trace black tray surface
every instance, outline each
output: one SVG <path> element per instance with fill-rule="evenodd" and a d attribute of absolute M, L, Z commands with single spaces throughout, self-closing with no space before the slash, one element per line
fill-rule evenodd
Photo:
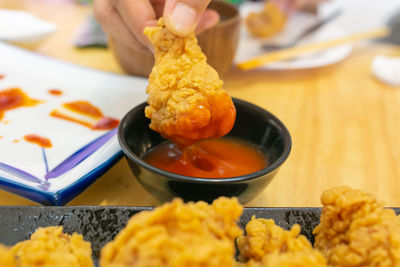
<path fill-rule="evenodd" d="M 39 227 L 56 226 L 61 224 L 64 228 L 64 232 L 69 233 L 77 232 L 83 235 L 84 239 L 92 243 L 93 255 L 96 263 L 97 262 L 101 248 L 115 237 L 117 233 L 125 227 L 126 223 L 131 216 L 141 211 L 154 209 L 151 207 L 137 207 L 83 206 L 71 207 L 73 206 L 59 207 L 29 206 L 0 206 L 0 243 L 7 245 L 13 245 L 18 242 L 28 239 L 33 232 Z M 274 219 L 275 223 L 285 229 L 289 229 L 292 225 L 297 223 L 301 226 L 302 232 L 311 242 L 315 241 L 311 231 L 319 224 L 321 208 L 245 208 L 240 220 L 240 225 L 244 230 L 244 227 L 254 214 L 258 218 Z M 395 208 L 396 213 L 400 214 L 400 208 Z"/>

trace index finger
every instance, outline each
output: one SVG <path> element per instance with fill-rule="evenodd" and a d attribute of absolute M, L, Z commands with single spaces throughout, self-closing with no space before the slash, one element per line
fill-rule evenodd
<path fill-rule="evenodd" d="M 147 37 L 143 33 L 144 28 L 148 26 L 153 26 L 157 24 L 156 14 L 152 5 L 149 0 L 112 0 L 113 5 L 117 9 L 125 23 L 129 29 L 136 37 L 142 44 L 148 47 L 152 47 L 152 45 Z"/>

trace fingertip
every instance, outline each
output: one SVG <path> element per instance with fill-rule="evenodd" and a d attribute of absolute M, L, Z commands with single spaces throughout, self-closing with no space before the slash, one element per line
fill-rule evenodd
<path fill-rule="evenodd" d="M 172 32 L 178 36 L 182 36 L 183 37 L 188 35 L 193 32 L 196 25 L 197 19 L 197 14 L 196 10 L 182 2 L 178 2 L 174 7 L 166 7 L 164 14 L 164 17 L 167 28 Z"/>
<path fill-rule="evenodd" d="M 157 20 L 153 19 L 154 20 L 150 20 L 146 22 L 145 23 L 142 32 L 140 36 L 140 40 L 143 45 L 149 50 L 150 50 L 150 52 L 154 53 L 154 47 L 149 38 L 144 33 L 144 31 L 146 27 L 150 27 L 157 26 Z"/>
<path fill-rule="evenodd" d="M 206 28 L 209 28 L 215 26 L 220 20 L 220 16 L 218 12 L 216 11 L 211 9 L 207 9 L 204 13 L 203 16 L 206 20 Z"/>
<path fill-rule="evenodd" d="M 216 25 L 220 21 L 220 17 L 219 14 L 215 10 L 207 9 L 203 14 L 199 21 L 198 25 L 196 29 L 196 34 L 198 34 Z"/>

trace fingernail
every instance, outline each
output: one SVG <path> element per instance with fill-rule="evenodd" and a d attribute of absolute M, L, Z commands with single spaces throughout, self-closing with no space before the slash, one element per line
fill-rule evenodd
<path fill-rule="evenodd" d="M 180 33 L 184 35 L 186 35 L 193 31 L 195 26 L 196 16 L 196 11 L 192 8 L 183 3 L 179 2 L 178 2 L 175 7 L 170 18 L 171 26 L 174 27 L 175 31 Z"/>

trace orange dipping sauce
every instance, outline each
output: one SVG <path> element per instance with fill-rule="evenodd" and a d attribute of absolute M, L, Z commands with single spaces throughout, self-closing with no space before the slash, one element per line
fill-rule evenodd
<path fill-rule="evenodd" d="M 203 140 L 191 146 L 181 147 L 169 141 L 166 141 L 152 148 L 145 154 L 144 159 L 149 164 L 166 171 L 186 176 L 206 178 L 222 178 L 233 177 L 252 173 L 260 170 L 266 167 L 268 160 L 265 155 L 253 145 L 237 139 L 224 137 L 226 138 Z"/>

